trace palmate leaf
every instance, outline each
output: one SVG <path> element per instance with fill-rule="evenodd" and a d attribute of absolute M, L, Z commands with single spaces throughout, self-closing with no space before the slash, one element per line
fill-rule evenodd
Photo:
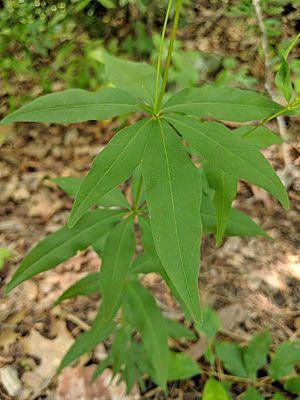
<path fill-rule="evenodd" d="M 124 90 L 113 88 L 105 88 L 95 92 L 90 92 L 80 89 L 70 89 L 60 92 L 50 94 L 43 96 L 24 106 L 9 115 L 2 120 L 0 124 L 6 124 L 14 122 L 32 122 L 67 123 L 77 123 L 85 121 L 107 119 L 126 113 L 139 111 L 141 109 L 137 106 L 138 100 L 133 96 Z"/>
<path fill-rule="evenodd" d="M 78 337 L 68 351 L 61 362 L 57 372 L 59 372 L 81 356 L 82 355 L 90 351 L 98 344 L 105 340 L 112 332 L 116 327 L 115 321 L 105 320 L 102 308 L 100 305 L 97 316 L 93 323 L 91 328 L 89 331 L 85 332 Z"/>
<path fill-rule="evenodd" d="M 105 54 L 105 70 L 108 77 L 117 88 L 128 90 L 132 93 L 141 101 L 146 100 L 149 104 L 153 104 L 156 76 L 156 70 L 146 63 L 139 63 L 118 58 L 113 57 L 108 54 Z"/>
<path fill-rule="evenodd" d="M 167 340 L 167 328 L 164 320 L 151 294 L 140 283 L 128 283 L 127 288 L 128 300 L 130 307 L 132 318 L 132 323 L 140 333 L 143 340 L 144 346 L 151 361 L 152 366 L 155 373 L 154 379 L 156 383 L 164 389 L 165 389 L 168 375 L 169 355 Z"/>
<path fill-rule="evenodd" d="M 95 293 L 99 293 L 99 272 L 95 273 L 90 273 L 81 279 L 76 282 L 72 285 L 66 290 L 63 293 L 55 302 L 54 305 L 55 306 L 59 304 L 63 301 L 67 299 L 72 298 L 79 295 L 85 296 L 90 295 Z"/>
<path fill-rule="evenodd" d="M 131 208 L 126 198 L 119 188 L 115 188 L 110 191 L 103 197 L 102 197 L 97 204 L 104 207 L 108 207 L 117 206 L 125 208 Z M 52 180 L 73 199 L 76 195 L 84 179 L 83 177 L 59 177 Z"/>
<path fill-rule="evenodd" d="M 219 246 L 220 245 L 225 232 L 231 209 L 231 205 L 236 195 L 237 191 L 237 187 L 238 179 L 236 176 L 225 173 L 225 172 L 209 163 L 204 165 L 204 171 L 209 185 L 215 192 L 213 200 L 216 213 L 217 228 L 216 235 L 216 245 Z"/>
<path fill-rule="evenodd" d="M 282 110 L 284 108 L 261 94 L 251 91 L 233 88 L 206 86 L 202 88 L 190 88 L 182 90 L 169 99 L 162 109 L 162 113 L 179 112 L 200 117 L 207 116 L 211 116 L 217 119 L 242 122 L 256 120 L 262 120 Z"/>
<path fill-rule="evenodd" d="M 199 302 L 198 279 L 200 260 L 200 239 L 202 231 L 200 212 L 201 196 L 202 192 L 200 175 L 183 148 L 180 140 L 173 129 L 164 121 L 157 121 L 153 127 L 143 158 L 142 171 L 145 180 L 147 204 L 149 209 L 152 232 L 157 253 L 167 274 L 195 321 L 200 323 L 201 317 Z"/>
<path fill-rule="evenodd" d="M 118 132 L 101 153 L 97 156 L 92 164 L 91 169 L 81 185 L 76 197 L 69 220 L 69 225 L 73 227 L 86 211 L 93 205 L 99 202 L 101 198 L 109 192 L 115 187 L 125 181 L 130 175 L 140 162 L 142 157 L 147 140 L 153 124 L 150 119 L 145 119 Z"/>
<path fill-rule="evenodd" d="M 103 310 L 105 318 L 109 320 L 109 319 L 113 318 L 120 304 L 128 272 L 135 249 L 135 239 L 134 234 L 133 217 L 129 218 L 113 228 L 106 241 L 103 253 L 101 270 L 100 271 L 100 286 L 103 299 Z"/>
<path fill-rule="evenodd" d="M 287 193 L 279 178 L 269 163 L 258 150 L 256 147 L 247 141 L 235 136 L 223 125 L 215 122 L 209 123 L 202 123 L 192 118 L 180 115 L 181 116 L 168 116 L 167 119 L 185 138 L 193 149 L 197 150 L 205 159 L 217 168 L 231 175 L 237 175 L 241 178 L 263 188 L 275 196 L 282 204 L 285 208 L 289 208 L 289 201 Z"/>
<path fill-rule="evenodd" d="M 66 260 L 75 255 L 77 251 L 85 249 L 98 240 L 101 236 L 106 234 L 118 220 L 122 217 L 123 213 L 119 211 L 107 210 L 98 210 L 87 213 L 77 225 L 72 229 L 66 226 L 48 236 L 37 244 L 26 256 L 8 284 L 6 289 L 8 292 L 22 282 L 38 274 L 54 267 Z"/>

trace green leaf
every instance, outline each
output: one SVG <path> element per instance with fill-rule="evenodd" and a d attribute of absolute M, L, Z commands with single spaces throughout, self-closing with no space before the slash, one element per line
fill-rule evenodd
<path fill-rule="evenodd" d="M 244 400 L 264 400 L 264 398 L 257 389 L 256 389 L 252 387 L 248 389 L 247 390 L 244 394 L 242 398 Z"/>
<path fill-rule="evenodd" d="M 202 400 L 229 400 L 229 397 L 222 383 L 212 378 L 211 378 L 206 381 L 204 388 Z"/>
<path fill-rule="evenodd" d="M 135 240 L 134 233 L 133 218 L 131 217 L 114 227 L 106 240 L 102 260 L 102 264 L 100 272 L 100 287 L 103 300 L 103 307 L 104 317 L 109 320 L 109 319 L 113 318 L 119 307 L 131 261 L 135 250 Z"/>
<path fill-rule="evenodd" d="M 237 186 L 238 180 L 236 176 L 228 174 L 216 167 L 211 164 L 206 164 L 204 167 L 205 174 L 210 187 L 215 191 L 214 198 L 214 205 L 216 212 L 217 229 L 216 236 L 216 246 L 220 245 L 225 232 L 229 217 L 231 209 L 231 205 L 236 195 L 237 191 Z"/>
<path fill-rule="evenodd" d="M 229 215 L 229 219 L 225 231 L 225 236 L 253 236 L 258 235 L 266 237 L 269 237 L 266 232 L 255 223 L 248 215 L 237 209 L 231 208 Z M 217 227 L 216 217 L 214 208 L 212 200 L 207 196 L 203 196 L 201 210 L 201 215 L 203 226 L 204 233 L 216 233 Z"/>
<path fill-rule="evenodd" d="M 204 333 L 207 337 L 209 341 L 209 342 L 213 341 L 221 325 L 221 322 L 218 313 L 213 310 L 212 308 L 208 307 L 203 307 L 202 311 L 203 315 L 203 322 L 201 326 L 202 327 L 199 327 L 200 332 Z"/>
<path fill-rule="evenodd" d="M 129 271 L 132 274 L 140 274 L 138 273 L 147 274 L 153 272 L 161 273 L 160 272 L 162 267 L 160 262 L 158 259 L 158 263 L 155 263 L 155 261 L 151 255 L 147 253 L 143 252 L 143 253 L 139 254 L 132 264 Z"/>
<path fill-rule="evenodd" d="M 300 363 L 300 340 L 296 340 L 292 342 L 285 342 L 280 345 L 277 349 L 274 356 L 271 361 L 269 368 L 269 374 L 272 378 L 276 380 L 294 371 L 294 366 Z"/>
<path fill-rule="evenodd" d="M 111 333 L 115 329 L 116 325 L 113 321 L 109 321 L 104 318 L 101 306 L 100 307 L 96 318 L 94 321 L 90 330 L 80 335 L 75 341 L 64 357 L 58 369 L 58 373 L 59 372 L 81 356 L 85 353 L 89 352 L 98 344 L 104 341 Z"/>
<path fill-rule="evenodd" d="M 279 393 L 276 393 L 272 398 L 272 400 L 286 400 L 288 399 Z"/>
<path fill-rule="evenodd" d="M 108 54 L 105 54 L 105 67 L 106 73 L 110 81 L 118 88 L 127 90 L 134 94 L 140 101 L 147 100 L 153 105 L 154 98 L 156 75 L 156 70 L 146 63 L 138 63 L 113 57 Z"/>
<path fill-rule="evenodd" d="M 111 366 L 112 362 L 111 358 L 112 357 L 108 356 L 98 364 L 95 370 L 92 375 L 91 382 L 95 381 L 103 372 L 104 370 L 110 366 Z"/>
<path fill-rule="evenodd" d="M 248 375 L 243 362 L 243 354 L 242 350 L 238 345 L 234 343 L 222 342 L 216 342 L 216 353 L 217 357 L 221 360 L 224 365 L 225 369 L 232 374 L 238 376 L 243 377 L 247 377 Z"/>
<path fill-rule="evenodd" d="M 274 133 L 269 129 L 263 126 L 255 127 L 255 128 L 248 126 L 242 126 L 238 128 L 231 131 L 234 134 L 250 142 L 254 145 L 259 149 L 268 147 L 274 144 L 282 144 L 283 142 L 280 136 Z"/>
<path fill-rule="evenodd" d="M 8 292 L 22 282 L 38 274 L 54 267 L 73 256 L 80 250 L 83 250 L 94 243 L 100 237 L 106 234 L 117 221 L 121 218 L 122 214 L 120 211 L 106 210 L 98 210 L 88 213 L 84 216 L 77 226 L 71 229 L 67 225 L 52 234 L 48 236 L 37 244 L 26 256 L 8 284 L 6 289 Z"/>
<path fill-rule="evenodd" d="M 202 189 L 200 176 L 196 168 L 188 157 L 177 135 L 165 121 L 158 121 L 154 126 L 147 144 L 143 160 L 142 168 L 146 189 L 146 195 L 150 216 L 151 227 L 157 252 L 166 271 L 168 276 L 189 310 L 195 321 L 200 322 L 201 318 L 199 303 L 198 277 L 200 261 L 199 248 L 202 229 L 200 215 L 200 206 Z"/>
<path fill-rule="evenodd" d="M 140 183 L 140 180 L 142 173 L 141 165 L 139 165 L 134 172 L 131 182 L 131 187 L 132 195 L 133 199 L 136 199 Z M 144 201 L 145 203 L 145 193 L 144 184 L 142 181 L 142 186 L 141 190 L 139 204 L 137 205 L 141 206 Z"/>
<path fill-rule="evenodd" d="M 97 203 L 109 192 L 115 187 L 125 181 L 136 167 L 141 160 L 150 130 L 152 125 L 151 120 L 146 119 L 137 123 L 118 132 L 100 154 L 96 157 L 88 174 L 81 185 L 76 197 L 69 221 L 69 226 L 74 226 L 86 211 L 93 205 Z"/>
<path fill-rule="evenodd" d="M 267 361 L 268 351 L 269 353 L 269 347 L 272 341 L 271 335 L 268 331 L 264 333 L 260 333 L 255 335 L 251 340 L 248 345 L 244 350 L 243 354 L 245 367 L 248 373 L 249 378 L 256 379 L 257 373 L 263 366 Z"/>
<path fill-rule="evenodd" d="M 151 294 L 143 286 L 138 283 L 128 283 L 127 287 L 128 299 L 133 319 L 132 323 L 140 333 L 143 340 L 144 346 L 151 361 L 155 374 L 155 382 L 165 390 L 168 375 L 169 355 L 167 340 L 167 330 L 165 322 Z"/>
<path fill-rule="evenodd" d="M 269 163 L 257 149 L 254 145 L 242 139 L 231 134 L 230 130 L 223 125 L 218 123 L 202 123 L 194 119 L 183 116 L 168 117 L 168 119 L 185 138 L 193 148 L 199 152 L 204 158 L 217 168 L 231 175 L 237 175 L 241 178 L 263 188 L 275 196 L 282 203 L 285 208 L 289 208 L 289 201 L 287 193 L 283 185 Z"/>
<path fill-rule="evenodd" d="M 175 339 L 188 338 L 186 339 L 194 340 L 196 339 L 196 335 L 189 329 L 184 325 L 180 323 L 173 320 L 167 319 L 165 320 L 167 327 L 169 336 Z"/>
<path fill-rule="evenodd" d="M 109 9 L 115 8 L 116 7 L 115 3 L 111 0 L 98 0 L 98 2 L 106 8 Z"/>
<path fill-rule="evenodd" d="M 111 349 L 111 354 L 113 370 L 114 374 L 115 374 L 119 373 L 122 366 L 126 363 L 127 355 L 127 350 L 129 338 L 125 329 L 119 329 L 115 334 Z"/>
<path fill-rule="evenodd" d="M 125 208 L 131 208 L 127 200 L 121 191 L 116 187 L 110 191 L 103 197 L 101 199 L 97 204 L 105 207 L 118 206 Z M 59 177 L 52 180 L 73 199 L 75 197 L 84 179 L 83 177 Z"/>
<path fill-rule="evenodd" d="M 141 216 L 139 218 L 139 223 L 141 231 L 141 237 L 144 248 L 151 257 L 153 266 L 152 265 L 153 272 L 158 272 L 162 277 L 173 293 L 180 304 L 183 311 L 185 315 L 187 320 L 190 320 L 191 318 L 190 314 L 182 298 L 177 289 L 168 275 L 166 271 L 163 267 L 160 259 L 158 255 L 155 247 L 153 235 L 151 230 L 150 223 L 149 219 Z"/>
<path fill-rule="evenodd" d="M 300 394 L 300 375 L 293 377 L 284 382 L 284 389 L 289 392 L 295 394 Z"/>
<path fill-rule="evenodd" d="M 196 361 L 192 359 L 184 353 L 169 352 L 169 357 L 168 380 L 169 381 L 188 379 L 192 377 L 201 373 L 201 370 Z"/>
<path fill-rule="evenodd" d="M 4 265 L 6 260 L 10 258 L 12 255 L 11 251 L 7 248 L 2 248 L 4 247 L 0 248 L 0 270 L 2 269 Z"/>
<path fill-rule="evenodd" d="M 284 96 L 288 103 L 290 100 L 292 95 L 293 89 L 293 88 L 290 76 L 290 69 L 289 65 L 286 60 L 282 57 L 281 58 L 281 63 L 278 71 L 277 72 L 275 76 L 275 83 L 277 87 Z"/>
<path fill-rule="evenodd" d="M 280 90 L 289 104 L 291 97 L 292 97 L 293 87 L 290 75 L 290 68 L 287 59 L 291 50 L 295 46 L 298 41 L 300 37 L 299 33 L 290 44 L 285 51 L 282 57 L 281 58 L 281 63 L 279 69 L 276 74 L 275 77 L 275 83 L 279 90 Z"/>
<path fill-rule="evenodd" d="M 198 117 L 211 116 L 217 119 L 242 122 L 256 120 L 262 120 L 278 112 L 284 108 L 270 99 L 258 93 L 252 91 L 233 88 L 207 86 L 202 88 L 193 88 L 185 89 L 176 94 L 167 101 L 162 110 L 163 113 L 178 112 L 196 116 Z"/>
<path fill-rule="evenodd" d="M 22 107 L 6 117 L 1 122 L 1 124 L 6 124 L 14 122 L 38 122 L 61 123 L 77 123 L 90 120 L 99 120 L 108 119 L 126 113 L 139 111 L 137 99 L 130 94 L 122 90 L 114 88 L 105 88 L 93 93 L 80 89 L 70 89 L 60 92 L 45 95 Z"/>
<path fill-rule="evenodd" d="M 76 282 L 65 291 L 63 293 L 59 298 L 55 301 L 54 306 L 58 305 L 58 304 L 67 299 L 72 298 L 79 295 L 84 296 L 90 295 L 95 293 L 99 293 L 99 272 L 97 273 L 91 273 Z"/>

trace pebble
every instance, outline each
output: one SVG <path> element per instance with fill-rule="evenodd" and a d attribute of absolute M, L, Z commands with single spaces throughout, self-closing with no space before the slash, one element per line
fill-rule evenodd
<path fill-rule="evenodd" d="M 1 368 L 0 369 L 0 382 L 8 394 L 9 396 L 14 397 L 18 396 L 21 394 L 22 390 L 22 384 L 18 376 L 17 370 L 12 366 L 11 365 L 7 365 Z"/>

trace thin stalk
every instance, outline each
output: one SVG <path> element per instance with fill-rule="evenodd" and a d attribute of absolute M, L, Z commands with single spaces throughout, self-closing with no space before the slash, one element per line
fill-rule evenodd
<path fill-rule="evenodd" d="M 165 18 L 161 37 L 161 41 L 159 51 L 157 63 L 156 74 L 156 78 L 155 97 L 155 101 L 154 105 L 155 109 L 155 113 L 157 113 L 157 108 L 159 89 L 159 81 L 161 68 L 162 56 L 163 49 L 166 30 L 170 14 L 171 6 L 173 2 L 173 0 L 169 0 L 169 2 Z"/>
<path fill-rule="evenodd" d="M 163 80 L 160 93 L 157 104 L 157 113 L 159 112 L 162 102 L 166 87 L 171 60 L 173 49 L 177 31 L 180 13 L 181 8 L 182 4 L 182 0 L 176 0 L 176 9 L 175 13 L 173 26 L 169 45 L 168 51 Z"/>
<path fill-rule="evenodd" d="M 262 126 L 267 123 L 273 119 L 278 117 L 279 116 L 285 114 L 288 109 L 289 108 L 284 108 L 284 109 L 276 113 L 265 119 L 259 123 L 258 124 L 243 135 L 243 138 L 247 137 L 247 136 L 258 128 Z"/>
<path fill-rule="evenodd" d="M 141 195 L 142 188 L 143 182 L 143 176 L 141 173 L 141 175 L 138 186 L 136 198 L 135 197 L 133 208 L 133 213 L 136 214 L 138 210 L 140 197 Z"/>
<path fill-rule="evenodd" d="M 294 103 L 287 106 L 283 109 L 267 118 L 262 121 L 258 124 L 243 135 L 243 138 L 247 137 L 247 136 L 261 126 L 267 123 L 273 119 L 276 118 L 280 117 L 280 116 L 285 114 L 288 110 L 289 111 L 296 109 L 299 105 L 298 101 L 296 100 Z"/>

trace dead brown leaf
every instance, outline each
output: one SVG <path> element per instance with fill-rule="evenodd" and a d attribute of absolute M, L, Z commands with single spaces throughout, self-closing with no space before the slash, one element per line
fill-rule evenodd
<path fill-rule="evenodd" d="M 35 369 L 29 372 L 25 372 L 22 377 L 23 383 L 34 392 L 39 392 L 53 377 L 60 362 L 74 340 L 70 333 L 67 330 L 65 322 L 60 320 L 54 320 L 52 326 L 54 332 L 56 333 L 57 337 L 52 340 L 46 338 L 33 328 L 28 336 L 21 339 L 21 343 L 25 353 L 39 358 L 40 362 Z"/>

